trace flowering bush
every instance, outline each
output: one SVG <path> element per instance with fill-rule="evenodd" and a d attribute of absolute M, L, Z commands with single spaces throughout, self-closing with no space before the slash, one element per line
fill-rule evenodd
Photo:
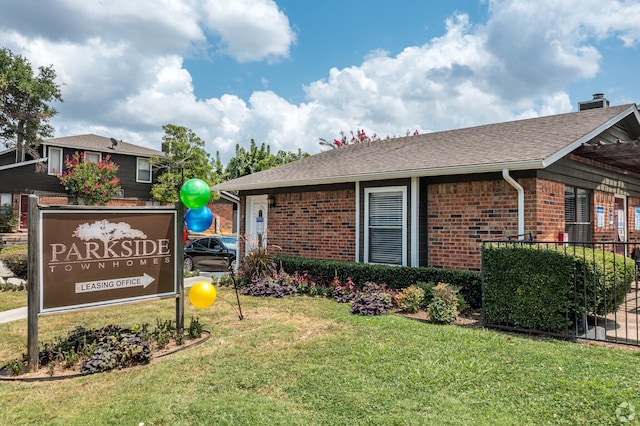
<path fill-rule="evenodd" d="M 71 158 L 67 155 L 64 163 L 66 170 L 62 173 L 58 175 L 59 180 L 68 192 L 76 205 L 82 202 L 88 205 L 104 205 L 115 196 L 120 189 L 119 180 L 116 176 L 119 166 L 109 160 L 110 156 L 105 156 L 105 161 L 95 162 L 90 161 L 85 153 L 79 154 L 77 151 Z"/>
<path fill-rule="evenodd" d="M 332 292 L 334 300 L 340 303 L 347 303 L 352 301 L 356 295 L 356 289 L 354 284 L 351 278 L 347 278 L 346 282 L 342 283 L 336 276 L 331 282 Z"/>
<path fill-rule="evenodd" d="M 342 130 L 340 133 L 342 138 L 338 139 L 334 139 L 333 142 L 329 142 L 322 138 L 320 138 L 320 145 L 327 146 L 333 149 L 338 148 L 349 145 L 360 143 L 364 143 L 374 141 L 378 141 L 381 139 L 374 133 L 372 137 L 367 135 L 364 129 L 359 129 L 355 133 L 350 130 L 351 138 L 347 138 L 346 134 Z"/>
<path fill-rule="evenodd" d="M 306 294 L 310 296 L 330 296 L 331 292 L 331 289 L 319 283 L 307 272 L 300 274 L 297 272 L 290 276 L 292 281 L 297 288 L 300 294 Z"/>
<path fill-rule="evenodd" d="M 350 130 L 351 138 L 348 138 L 344 131 L 339 132 L 341 136 L 339 139 L 335 138 L 332 142 L 330 142 L 323 138 L 319 138 L 319 144 L 333 149 L 355 144 L 362 143 L 368 143 L 374 141 L 378 141 L 382 139 L 375 133 L 371 136 L 367 135 L 364 129 L 357 129 L 356 133 Z M 419 135 L 418 129 L 413 132 L 413 136 Z M 406 136 L 409 136 L 411 134 L 409 130 L 406 131 Z M 389 139 L 389 136 L 386 137 Z"/>

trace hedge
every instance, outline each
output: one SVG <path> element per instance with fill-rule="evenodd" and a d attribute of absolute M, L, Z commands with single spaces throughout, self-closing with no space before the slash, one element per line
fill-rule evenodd
<path fill-rule="evenodd" d="M 26 250 L 24 251 L 18 251 L 12 252 L 8 254 L 0 254 L 0 259 L 8 269 L 12 271 L 15 276 L 22 279 L 27 279 L 28 269 L 27 258 L 27 254 Z"/>
<path fill-rule="evenodd" d="M 501 246 L 489 245 L 483 249 L 484 269 L 484 308 L 487 323 L 548 332 L 566 332 L 580 314 L 585 313 L 602 315 L 616 311 L 623 302 L 635 277 L 635 266 L 633 261 L 620 255 L 584 247 L 514 245 Z"/>
<path fill-rule="evenodd" d="M 470 307 L 478 309 L 481 305 L 481 277 L 479 273 L 471 271 L 461 271 L 436 268 L 393 266 L 342 261 L 313 259 L 289 256 L 275 256 L 274 259 L 278 267 L 291 274 L 296 272 L 301 273 L 307 272 L 316 279 L 322 282 L 327 283 L 336 277 L 343 281 L 350 277 L 356 285 L 361 286 L 366 282 L 374 282 L 378 284 L 384 284 L 389 288 L 397 290 L 405 288 L 418 282 L 448 283 L 459 288 L 461 294 Z"/>

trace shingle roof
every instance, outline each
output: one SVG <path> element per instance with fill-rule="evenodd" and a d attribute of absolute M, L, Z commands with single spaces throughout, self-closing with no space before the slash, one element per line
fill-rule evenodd
<path fill-rule="evenodd" d="M 83 135 L 71 136 L 48 139 L 43 142 L 49 146 L 72 148 L 80 150 L 94 151 L 98 152 L 111 153 L 149 157 L 154 156 L 163 156 L 166 154 L 161 151 L 148 148 L 120 141 L 114 146 L 111 138 L 101 136 L 93 134 L 87 134 Z"/>
<path fill-rule="evenodd" d="M 516 170 L 545 168 L 604 131 L 628 115 L 635 114 L 638 118 L 638 111 L 634 103 L 620 106 L 513 121 L 391 139 L 353 145 L 324 152 L 271 169 L 245 176 L 213 186 L 214 190 L 244 190 L 372 180 L 394 178 L 491 172 L 500 171 L 505 168 Z"/>

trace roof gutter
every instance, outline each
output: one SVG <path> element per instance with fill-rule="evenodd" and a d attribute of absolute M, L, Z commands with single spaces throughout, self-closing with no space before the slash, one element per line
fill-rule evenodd
<path fill-rule="evenodd" d="M 524 227 L 524 190 L 522 186 L 514 179 L 510 176 L 508 167 L 502 170 L 502 175 L 505 181 L 515 188 L 518 194 L 518 239 L 523 241 L 525 232 Z"/>

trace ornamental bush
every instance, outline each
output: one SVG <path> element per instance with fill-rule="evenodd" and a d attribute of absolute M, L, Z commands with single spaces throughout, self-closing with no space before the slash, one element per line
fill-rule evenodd
<path fill-rule="evenodd" d="M 413 313 L 417 312 L 420 308 L 423 302 L 425 295 L 425 290 L 415 285 L 412 285 L 402 290 L 396 297 L 398 308 L 405 312 L 409 313 Z"/>
<path fill-rule="evenodd" d="M 273 297 L 280 298 L 297 294 L 297 287 L 291 283 L 279 281 L 269 277 L 266 277 L 251 281 L 241 288 L 241 293 L 247 295 L 265 297 Z"/>
<path fill-rule="evenodd" d="M 433 287 L 433 301 L 427 306 L 427 311 L 431 322 L 438 324 L 451 324 L 455 322 L 457 318 L 458 300 L 458 290 L 447 283 L 439 283 Z"/>
<path fill-rule="evenodd" d="M 366 282 L 361 291 L 357 292 L 352 301 L 350 312 L 354 314 L 369 316 L 379 315 L 387 313 L 393 306 L 392 297 L 386 290 L 385 286 L 369 282 Z"/>
<path fill-rule="evenodd" d="M 86 153 L 81 154 L 76 151 L 70 159 L 67 155 L 64 163 L 66 170 L 58 175 L 60 182 L 66 189 L 75 204 L 83 203 L 87 205 L 104 205 L 110 200 L 115 197 L 117 193 L 121 188 L 119 184 L 119 178 L 116 176 L 119 169 L 118 165 L 110 161 L 110 155 L 106 156 L 104 161 L 96 162 L 90 161 Z"/>

